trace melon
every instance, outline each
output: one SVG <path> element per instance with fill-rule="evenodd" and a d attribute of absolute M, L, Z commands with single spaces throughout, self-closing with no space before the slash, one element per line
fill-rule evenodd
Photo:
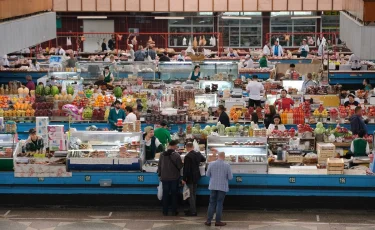
<path fill-rule="evenodd" d="M 113 92 L 116 98 L 121 98 L 122 96 L 122 89 L 119 87 L 115 87 L 113 90 Z"/>
<path fill-rule="evenodd" d="M 66 87 L 66 92 L 71 95 L 75 94 L 74 93 L 74 89 L 73 86 L 70 85 L 70 87 L 69 85 L 67 89 Z"/>
<path fill-rule="evenodd" d="M 54 99 L 57 100 L 59 100 L 59 95 L 54 95 Z"/>
<path fill-rule="evenodd" d="M 51 87 L 50 86 L 46 86 L 45 88 L 44 86 L 44 95 L 50 95 L 51 93 Z"/>
<path fill-rule="evenodd" d="M 51 93 L 53 96 L 59 94 L 59 90 L 57 86 L 52 86 L 51 91 Z"/>
<path fill-rule="evenodd" d="M 25 96 L 29 94 L 29 90 L 26 86 L 23 90 L 23 93 Z"/>
<path fill-rule="evenodd" d="M 36 95 L 43 95 L 44 93 L 44 89 L 43 85 L 39 85 L 37 86 L 35 91 Z"/>

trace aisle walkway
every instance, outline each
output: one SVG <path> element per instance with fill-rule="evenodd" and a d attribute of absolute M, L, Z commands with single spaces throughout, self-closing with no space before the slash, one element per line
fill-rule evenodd
<path fill-rule="evenodd" d="M 216 229 L 220 229 L 215 227 L 207 227 L 203 225 L 205 218 L 203 214 L 204 209 L 200 210 L 202 214 L 197 217 L 163 217 L 160 212 L 155 210 L 143 211 L 97 211 L 77 209 L 68 210 L 64 209 L 17 209 L 15 210 L 0 210 L 0 229 L 5 230 L 113 230 L 182 230 L 193 229 L 197 230 Z M 229 226 L 220 228 L 222 229 L 235 230 L 335 230 L 375 230 L 375 212 L 357 211 L 338 211 L 334 210 L 324 211 L 274 211 L 270 212 L 264 211 L 247 211 L 225 210 L 224 217 Z"/>

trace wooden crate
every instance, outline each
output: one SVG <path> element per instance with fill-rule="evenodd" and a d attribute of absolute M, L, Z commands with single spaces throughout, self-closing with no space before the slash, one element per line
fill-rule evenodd
<path fill-rule="evenodd" d="M 320 142 L 318 143 L 317 144 L 317 149 L 318 153 L 320 151 L 334 151 L 336 150 L 336 146 L 334 144 L 330 143 L 324 143 Z"/>
<path fill-rule="evenodd" d="M 340 175 L 344 174 L 344 173 L 343 169 L 342 171 L 331 171 L 327 170 L 327 174 L 330 175 Z"/>
<path fill-rule="evenodd" d="M 302 163 L 303 161 L 303 156 L 301 155 L 289 155 L 288 153 L 287 158 L 287 162 L 290 163 Z"/>
<path fill-rule="evenodd" d="M 340 158 L 328 158 L 327 161 L 327 174 L 334 175 L 340 175 L 344 173 L 344 160 Z"/>

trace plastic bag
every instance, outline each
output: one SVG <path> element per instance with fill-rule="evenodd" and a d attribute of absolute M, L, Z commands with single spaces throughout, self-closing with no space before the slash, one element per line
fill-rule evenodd
<path fill-rule="evenodd" d="M 183 200 L 187 200 L 190 196 L 190 191 L 187 185 L 185 184 L 183 188 Z"/>
<path fill-rule="evenodd" d="M 157 196 L 159 200 L 162 200 L 163 194 L 163 190 L 162 183 L 160 180 L 159 185 L 157 188 L 158 190 Z"/>
<path fill-rule="evenodd" d="M 194 151 L 200 152 L 200 148 L 199 145 L 196 140 L 194 140 L 193 145 L 194 147 Z"/>

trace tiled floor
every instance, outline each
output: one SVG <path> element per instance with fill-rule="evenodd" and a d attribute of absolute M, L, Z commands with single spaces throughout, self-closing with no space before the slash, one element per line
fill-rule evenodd
<path fill-rule="evenodd" d="M 146 210 L 142 211 L 138 210 L 118 210 L 113 212 L 100 210 L 72 209 L 15 209 L 13 210 L 0 210 L 0 230 L 152 230 L 186 230 L 190 229 L 199 230 L 220 229 L 214 226 L 208 228 L 203 224 L 205 220 L 205 209 L 199 210 L 201 214 L 197 217 L 186 217 L 182 216 L 174 217 L 169 216 L 167 217 L 162 216 L 160 211 L 154 210 Z M 250 211 L 224 210 L 224 220 L 229 224 L 221 229 L 235 230 L 346 230 L 375 230 L 375 212 L 335 210 L 325 211 L 308 210 L 300 211 Z"/>

